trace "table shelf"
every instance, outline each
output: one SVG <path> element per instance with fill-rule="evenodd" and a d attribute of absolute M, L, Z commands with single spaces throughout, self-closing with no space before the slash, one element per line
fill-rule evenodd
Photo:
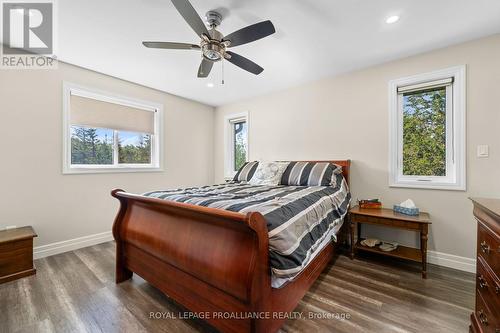
<path fill-rule="evenodd" d="M 376 253 L 391 257 L 399 258 L 413 261 L 418 262 L 422 262 L 422 257 L 421 250 L 419 249 L 398 245 L 396 249 L 392 251 L 385 251 L 381 250 L 378 246 L 372 247 L 365 246 L 360 243 L 362 239 L 357 241 L 355 245 L 355 249 L 373 253 Z"/>

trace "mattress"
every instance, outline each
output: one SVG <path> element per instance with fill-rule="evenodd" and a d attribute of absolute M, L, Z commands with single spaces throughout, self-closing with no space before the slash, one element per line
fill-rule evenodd
<path fill-rule="evenodd" d="M 254 212 L 260 212 L 266 220 L 269 236 L 269 254 L 273 287 L 278 288 L 296 277 L 330 241 L 334 240 L 347 212 L 351 197 L 349 189 L 343 176 L 340 173 L 333 178 L 334 182 L 331 186 L 262 186 L 243 183 L 228 183 L 208 186 L 146 192 L 144 196 L 243 213 Z"/>

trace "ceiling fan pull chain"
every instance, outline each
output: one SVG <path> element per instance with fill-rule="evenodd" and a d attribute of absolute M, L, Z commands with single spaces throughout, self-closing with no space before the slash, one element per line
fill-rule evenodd
<path fill-rule="evenodd" d="M 223 86 L 225 82 L 224 81 L 224 59 L 223 57 L 221 62 L 222 64 L 222 84 Z"/>

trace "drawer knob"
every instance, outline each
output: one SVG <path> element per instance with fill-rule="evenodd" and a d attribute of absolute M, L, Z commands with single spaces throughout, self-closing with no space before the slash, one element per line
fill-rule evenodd
<path fill-rule="evenodd" d="M 480 322 L 484 325 L 488 325 L 488 321 L 487 317 L 484 312 L 485 311 L 481 310 L 478 313 Z"/>
<path fill-rule="evenodd" d="M 487 241 L 482 241 L 480 244 L 481 249 L 483 253 L 488 254 L 489 254 L 490 250 L 490 246 L 485 242 Z"/>
<path fill-rule="evenodd" d="M 488 286 L 488 285 L 483 276 L 481 274 L 478 278 L 478 283 L 480 288 L 483 289 L 487 288 Z"/>

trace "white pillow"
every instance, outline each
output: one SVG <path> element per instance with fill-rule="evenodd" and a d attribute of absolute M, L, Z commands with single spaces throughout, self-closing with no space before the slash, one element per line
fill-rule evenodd
<path fill-rule="evenodd" d="M 275 186 L 280 184 L 281 178 L 285 170 L 289 164 L 289 162 L 259 162 L 259 165 L 252 178 L 250 179 L 249 184 L 254 185 L 262 185 Z"/>

